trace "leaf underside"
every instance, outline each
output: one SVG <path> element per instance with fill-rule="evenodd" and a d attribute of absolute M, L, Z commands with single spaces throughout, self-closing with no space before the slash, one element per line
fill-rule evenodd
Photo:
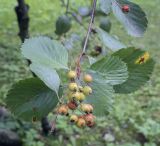
<path fill-rule="evenodd" d="M 36 37 L 28 39 L 26 39 L 22 46 L 21 51 L 22 49 L 22 55 L 23 53 L 24 57 L 30 60 L 31 60 L 32 63 L 36 63 L 41 65 L 55 69 L 67 69 L 68 67 L 68 54 L 67 50 L 63 47 L 63 45 L 59 43 L 59 42 L 55 40 L 51 40 L 50 38 L 46 37 L 39 36 L 41 37 Z"/>
<path fill-rule="evenodd" d="M 112 2 L 112 8 L 113 12 L 116 17 L 122 24 L 130 35 L 135 37 L 139 37 L 143 36 L 143 35 L 147 28 L 148 22 L 146 15 L 139 5 L 136 4 L 127 0 L 111 0 Z M 128 5 L 129 7 L 129 12 L 124 12 L 123 13 L 122 8 L 124 5 Z"/>

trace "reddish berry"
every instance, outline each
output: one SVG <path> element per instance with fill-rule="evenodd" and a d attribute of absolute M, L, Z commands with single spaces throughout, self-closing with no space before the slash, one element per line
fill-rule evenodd
<path fill-rule="evenodd" d="M 70 101 L 67 105 L 69 109 L 74 110 L 76 109 L 78 105 L 77 104 L 75 101 Z"/>
<path fill-rule="evenodd" d="M 87 122 L 87 126 L 91 128 L 95 125 L 95 122 L 93 121 L 88 123 Z"/>
<path fill-rule="evenodd" d="M 124 5 L 123 7 L 122 5 L 122 10 L 124 13 L 128 13 L 130 10 L 130 9 L 129 5 Z"/>
<path fill-rule="evenodd" d="M 87 124 L 93 122 L 95 118 L 96 117 L 92 115 L 94 114 L 86 114 L 84 117 L 85 120 Z"/>

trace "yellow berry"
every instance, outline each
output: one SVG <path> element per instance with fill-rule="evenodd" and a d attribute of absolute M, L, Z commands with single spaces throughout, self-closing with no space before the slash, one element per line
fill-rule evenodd
<path fill-rule="evenodd" d="M 61 105 L 58 109 L 58 113 L 62 115 L 67 115 L 68 113 L 68 107 L 65 105 Z"/>
<path fill-rule="evenodd" d="M 72 94 L 71 99 L 74 99 L 79 100 L 80 98 L 80 92 L 76 92 Z"/>
<path fill-rule="evenodd" d="M 80 128 L 84 127 L 86 124 L 85 120 L 83 118 L 79 118 L 77 122 L 77 126 Z"/>
<path fill-rule="evenodd" d="M 88 95 L 92 93 L 92 88 L 88 86 L 85 86 L 83 89 L 83 93 L 88 96 Z"/>
<path fill-rule="evenodd" d="M 93 81 L 93 79 L 91 75 L 87 74 L 85 74 L 84 77 L 84 82 L 89 83 Z"/>
<path fill-rule="evenodd" d="M 77 75 L 76 76 L 76 72 L 71 70 L 72 71 L 69 71 L 67 76 L 68 76 L 69 79 L 75 79 Z"/>
<path fill-rule="evenodd" d="M 78 116 L 76 115 L 71 115 L 70 117 L 70 121 L 73 122 L 77 122 L 78 120 Z"/>
<path fill-rule="evenodd" d="M 79 99 L 76 100 L 82 101 L 85 100 L 85 95 L 82 93 L 80 93 Z"/>
<path fill-rule="evenodd" d="M 92 105 L 88 104 L 82 104 L 81 106 L 81 110 L 86 113 L 92 113 L 93 109 Z"/>
<path fill-rule="evenodd" d="M 76 91 L 78 87 L 76 83 L 70 83 L 69 86 L 68 86 L 71 91 Z"/>

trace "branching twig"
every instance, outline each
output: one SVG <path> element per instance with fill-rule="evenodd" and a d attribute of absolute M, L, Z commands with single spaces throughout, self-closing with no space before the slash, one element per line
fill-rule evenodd
<path fill-rule="evenodd" d="M 77 64 L 76 69 L 78 78 L 79 78 L 80 72 L 80 63 L 83 56 L 84 54 L 85 56 L 86 49 L 88 42 L 91 30 L 92 30 L 92 26 L 94 21 L 95 12 L 97 0 L 93 0 L 92 11 L 91 16 L 90 23 L 88 27 L 88 30 L 86 35 L 84 44 L 83 49 L 77 61 Z"/>

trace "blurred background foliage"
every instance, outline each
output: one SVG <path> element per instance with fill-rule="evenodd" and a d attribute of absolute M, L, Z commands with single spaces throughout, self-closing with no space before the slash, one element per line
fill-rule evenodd
<path fill-rule="evenodd" d="M 39 123 L 32 125 L 11 117 L 6 122 L 4 119 L 0 119 L 0 129 L 11 129 L 17 132 L 23 141 L 25 146 L 49 146 L 53 145 L 58 146 L 103 146 L 139 146 L 143 145 L 148 146 L 160 146 L 160 115 L 160 78 L 159 74 L 160 70 L 160 44 L 159 40 L 160 36 L 160 17 L 159 13 L 160 9 L 159 0 L 150 1 L 148 0 L 133 0 L 136 2 L 142 7 L 147 14 L 149 21 L 149 27 L 143 38 L 133 38 L 127 35 L 117 20 L 112 18 L 114 16 L 110 16 L 112 24 L 111 34 L 116 34 L 122 42 L 129 46 L 135 45 L 134 46 L 143 48 L 149 52 L 154 57 L 156 64 L 151 80 L 142 88 L 134 94 L 126 95 L 117 95 L 115 99 L 114 109 L 107 118 L 97 119 L 97 126 L 92 129 L 79 129 L 66 123 L 65 120 L 59 120 L 57 126 L 57 130 L 55 134 L 47 137 L 40 135 L 39 129 L 40 125 Z M 14 7 L 17 5 L 16 0 L 0 0 L 0 105 L 5 105 L 4 99 L 8 90 L 12 84 L 21 79 L 27 78 L 32 76 L 27 66 L 26 62 L 20 54 L 20 50 L 21 42 L 18 36 L 18 27 L 14 11 Z M 55 22 L 58 17 L 66 11 L 61 6 L 60 0 L 26 0 L 30 7 L 29 17 L 30 15 L 30 29 L 29 27 L 30 36 L 45 35 L 56 38 L 55 31 Z M 73 20 L 71 32 L 67 33 L 67 38 L 75 35 L 82 39 L 86 32 L 85 29 L 74 21 Z M 73 7 L 76 8 L 83 6 L 90 5 L 90 1 L 78 0 L 71 0 Z M 84 26 L 88 26 L 88 18 L 83 21 Z M 76 53 L 80 48 L 75 45 L 74 48 Z M 53 114 L 49 114 L 49 119 L 52 119 Z M 96 23 L 99 23 L 99 18 L 96 18 Z"/>

